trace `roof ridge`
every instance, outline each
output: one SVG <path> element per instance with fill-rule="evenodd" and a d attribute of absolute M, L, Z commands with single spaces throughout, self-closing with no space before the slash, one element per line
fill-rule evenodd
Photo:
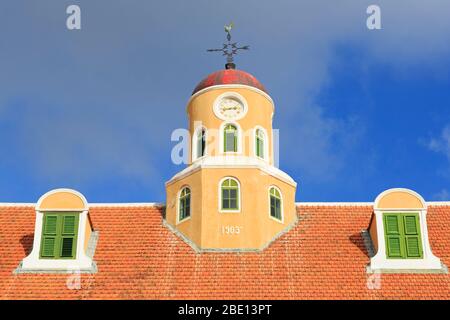
<path fill-rule="evenodd" d="M 36 203 L 4 203 L 0 202 L 0 207 L 35 207 L 36 205 Z"/>
<path fill-rule="evenodd" d="M 323 201 L 325 202 L 295 202 L 296 206 L 373 206 L 375 202 L 329 202 Z M 450 201 L 426 201 L 427 206 L 450 206 Z"/>
<path fill-rule="evenodd" d="M 98 207 L 164 207 L 167 205 L 162 202 L 132 202 L 128 203 L 89 203 L 88 206 L 93 208 Z M 373 206 L 374 202 L 325 202 L 295 202 L 295 206 Z M 4 203 L 0 202 L 0 207 L 35 207 L 37 203 Z M 430 206 L 450 206 L 450 201 L 427 201 L 426 204 Z"/>
<path fill-rule="evenodd" d="M 373 206 L 374 202 L 296 202 L 295 205 L 298 206 Z"/>
<path fill-rule="evenodd" d="M 141 203 L 137 202 L 133 202 L 131 203 L 90 203 L 89 202 L 88 207 L 138 207 L 160 207 L 165 206 L 165 203 L 155 202 L 143 202 Z M 4 203 L 0 202 L 0 207 L 35 207 L 37 203 Z"/>
<path fill-rule="evenodd" d="M 88 206 L 91 207 L 160 207 L 165 206 L 165 203 L 159 202 L 141 202 L 143 203 L 137 202 L 132 202 L 130 203 L 89 203 Z"/>

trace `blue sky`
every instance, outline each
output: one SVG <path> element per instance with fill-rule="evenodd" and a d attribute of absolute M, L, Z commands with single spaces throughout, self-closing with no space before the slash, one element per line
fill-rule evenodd
<path fill-rule="evenodd" d="M 450 1 L 340 1 L 338 6 L 332 1 L 167 1 L 107 0 L 71 1 L 52 0 L 0 2 L 0 144 L 3 152 L 0 158 L 0 202 L 33 202 L 51 188 L 68 187 L 81 191 L 90 202 L 159 202 L 165 199 L 164 182 L 183 167 L 170 163 L 171 133 L 175 128 L 186 127 L 185 106 L 194 87 L 204 76 L 224 66 L 223 57 L 206 53 L 205 49 L 219 46 L 224 39 L 223 25 L 231 20 L 235 22 L 234 38 L 242 44 L 249 44 L 252 50 L 236 57 L 237 67 L 253 74 L 265 85 L 277 105 L 274 126 L 280 130 L 280 167 L 298 181 L 297 201 L 371 201 L 387 187 L 406 187 L 416 190 L 428 200 L 450 200 L 450 18 Z M 77 3 L 82 9 L 82 31 L 68 31 L 65 26 L 66 6 Z M 366 28 L 366 9 L 371 3 L 381 6 L 382 30 L 370 31 Z"/>

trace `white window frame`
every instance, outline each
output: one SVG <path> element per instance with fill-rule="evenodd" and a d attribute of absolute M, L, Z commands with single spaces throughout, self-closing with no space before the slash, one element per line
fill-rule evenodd
<path fill-rule="evenodd" d="M 242 154 L 242 131 L 241 127 L 237 122 L 231 121 L 226 121 L 221 124 L 219 132 L 219 149 L 221 154 L 226 155 L 231 155 Z M 235 152 L 229 151 L 225 152 L 224 147 L 224 134 L 225 134 L 224 130 L 227 125 L 233 125 L 236 127 L 237 131 L 237 151 Z"/>
<path fill-rule="evenodd" d="M 228 176 L 223 178 L 219 181 L 218 188 L 218 211 L 221 213 L 240 213 L 242 209 L 241 205 L 242 203 L 242 198 L 241 185 L 239 180 L 235 177 L 231 176 Z M 222 183 L 228 179 L 232 179 L 236 181 L 238 185 L 238 203 L 237 201 L 238 206 L 238 210 L 233 210 L 235 209 L 229 210 L 225 209 L 224 211 L 222 208 Z"/>
<path fill-rule="evenodd" d="M 179 190 L 177 194 L 176 215 L 177 215 L 176 219 L 176 223 L 177 225 L 185 222 L 190 220 L 192 216 L 192 188 L 188 185 L 183 185 Z M 188 188 L 190 191 L 190 215 L 182 220 L 180 220 L 180 199 L 182 190 L 186 189 L 184 188 Z"/>
<path fill-rule="evenodd" d="M 269 140 L 267 132 L 267 130 L 261 126 L 260 127 L 259 125 L 254 128 L 253 133 L 253 153 L 255 157 L 261 160 L 263 160 L 267 162 L 269 161 Z M 264 136 L 263 144 L 264 146 L 263 154 L 263 158 L 259 157 L 257 154 L 257 130 L 261 130 Z"/>
<path fill-rule="evenodd" d="M 280 188 L 275 185 L 270 185 L 267 190 L 268 198 L 268 212 L 269 218 L 279 223 L 284 224 L 284 208 L 283 193 L 282 193 Z M 273 187 L 274 188 L 278 191 L 280 195 L 280 199 L 281 203 L 280 205 L 281 215 L 281 219 L 278 219 L 272 216 L 270 210 L 271 210 L 270 197 L 270 191 Z"/>
<path fill-rule="evenodd" d="M 192 162 L 203 158 L 207 156 L 208 154 L 208 131 L 206 127 L 204 126 L 198 126 L 194 131 L 194 133 L 192 139 L 192 148 L 191 152 L 192 156 Z M 205 130 L 205 150 L 204 155 L 199 157 L 197 154 L 198 139 L 197 138 L 198 135 L 201 130 Z"/>

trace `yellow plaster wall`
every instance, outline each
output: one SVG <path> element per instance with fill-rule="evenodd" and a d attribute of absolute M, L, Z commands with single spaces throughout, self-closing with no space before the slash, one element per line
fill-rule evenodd
<path fill-rule="evenodd" d="M 272 119 L 273 107 L 270 101 L 263 95 L 250 89 L 242 88 L 235 88 L 233 89 L 214 89 L 203 93 L 193 98 L 190 102 L 187 109 L 189 117 L 189 130 L 192 137 L 196 128 L 194 122 L 199 122 L 208 129 L 208 133 L 212 133 L 211 129 L 216 129 L 217 135 L 210 134 L 208 138 L 207 145 L 208 155 L 215 156 L 220 155 L 220 144 L 219 130 L 221 126 L 225 121 L 216 116 L 213 109 L 214 102 L 218 96 L 226 92 L 235 92 L 244 97 L 248 105 L 248 111 L 242 119 L 235 121 L 241 126 L 243 143 L 241 155 L 250 156 L 254 156 L 254 146 L 253 131 L 257 125 L 263 127 L 266 131 L 268 136 L 267 139 L 269 147 L 269 154 L 270 164 L 272 164 Z M 247 133 L 246 137 L 243 136 Z"/>
<path fill-rule="evenodd" d="M 222 167 L 218 166 L 213 168 L 204 167 L 178 181 L 173 180 L 166 184 L 167 205 L 166 210 L 166 222 L 171 225 L 202 249 L 260 249 L 271 241 L 297 219 L 295 204 L 295 186 L 290 184 L 255 167 Z M 191 139 L 200 124 L 208 130 L 207 156 L 223 156 L 220 152 L 222 140 L 220 129 L 225 121 L 217 117 L 214 112 L 214 103 L 217 97 L 226 92 L 238 93 L 246 100 L 248 107 L 246 115 L 241 119 L 235 121 L 240 127 L 242 139 L 240 156 L 254 157 L 254 131 L 257 126 L 264 128 L 267 134 L 266 143 L 268 150 L 269 163 L 273 164 L 272 121 L 274 108 L 270 99 L 266 95 L 247 88 L 216 88 L 207 90 L 191 99 L 187 107 Z M 240 195 L 241 203 L 240 212 L 220 212 L 219 196 L 220 192 L 220 181 L 225 177 L 235 177 L 240 183 Z M 191 218 L 177 224 L 178 206 L 178 194 L 185 184 L 191 188 Z M 273 184 L 281 190 L 283 202 L 283 221 L 279 222 L 270 217 L 269 196 L 269 188 Z M 239 229 L 239 233 L 225 233 L 226 229 Z M 227 152 L 227 156 L 235 156 Z M 192 158 L 190 153 L 189 164 Z"/>
<path fill-rule="evenodd" d="M 394 191 L 389 193 L 388 193 L 381 198 L 378 203 L 378 207 L 376 208 L 383 209 L 411 209 L 424 208 L 424 207 L 420 199 L 414 195 L 403 191 Z"/>
<path fill-rule="evenodd" d="M 70 192 L 56 192 L 45 197 L 42 201 L 40 205 L 40 210 L 64 209 L 79 209 L 80 211 L 85 210 L 85 205 L 82 199 L 78 196 Z"/>
<path fill-rule="evenodd" d="M 90 221 L 89 217 L 86 222 L 85 231 L 84 249 L 86 253 L 88 246 L 88 244 L 92 231 L 93 228 L 90 222 Z"/>
<path fill-rule="evenodd" d="M 202 197 L 203 191 L 201 185 L 201 171 L 197 171 L 181 180 L 166 186 L 166 197 L 167 201 L 166 206 L 166 221 L 173 226 L 183 234 L 188 237 L 199 246 L 201 239 L 201 225 Z M 188 186 L 191 191 L 191 218 L 183 221 L 177 224 L 178 206 L 178 195 L 180 191 L 184 186 Z"/>
<path fill-rule="evenodd" d="M 204 197 L 202 241 L 202 248 L 228 248 L 259 249 L 272 239 L 277 234 L 296 219 L 295 204 L 295 187 L 288 184 L 255 168 L 256 169 L 205 169 L 202 178 L 204 190 L 210 190 Z M 219 184 L 221 179 L 228 176 L 232 176 L 240 182 L 241 211 L 236 213 L 232 212 L 219 212 L 220 205 L 219 200 Z M 272 185 L 277 186 L 281 191 L 283 199 L 283 210 L 284 222 L 280 223 L 270 217 L 268 189 Z M 222 228 L 227 226 L 241 227 L 240 234 L 224 234 Z"/>
<path fill-rule="evenodd" d="M 263 172 L 259 169 L 239 168 L 205 168 L 184 179 L 167 186 L 167 198 L 170 203 L 167 208 L 166 220 L 194 242 L 197 246 L 203 249 L 259 249 L 268 243 L 280 232 L 296 220 L 295 201 L 295 187 Z M 236 178 L 240 183 L 240 191 L 241 203 L 240 212 L 220 212 L 219 193 L 219 185 L 222 178 L 230 176 Z M 176 226 L 176 198 L 181 187 L 187 184 L 191 187 L 192 197 L 192 204 L 191 219 Z M 268 189 L 273 185 L 277 186 L 281 191 L 283 199 L 283 223 L 276 221 L 270 217 Z M 223 232 L 227 226 L 241 229 L 239 234 L 228 234 Z"/>

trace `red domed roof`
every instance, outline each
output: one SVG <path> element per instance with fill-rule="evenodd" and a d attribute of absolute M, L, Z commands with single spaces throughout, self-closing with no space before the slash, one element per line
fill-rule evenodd
<path fill-rule="evenodd" d="M 267 93 L 267 92 L 263 85 L 252 75 L 248 73 L 241 70 L 231 69 L 224 69 L 215 72 L 209 75 L 205 78 L 197 85 L 192 94 L 194 94 L 203 89 L 213 86 L 217 85 L 238 84 L 251 86 L 261 90 Z"/>

